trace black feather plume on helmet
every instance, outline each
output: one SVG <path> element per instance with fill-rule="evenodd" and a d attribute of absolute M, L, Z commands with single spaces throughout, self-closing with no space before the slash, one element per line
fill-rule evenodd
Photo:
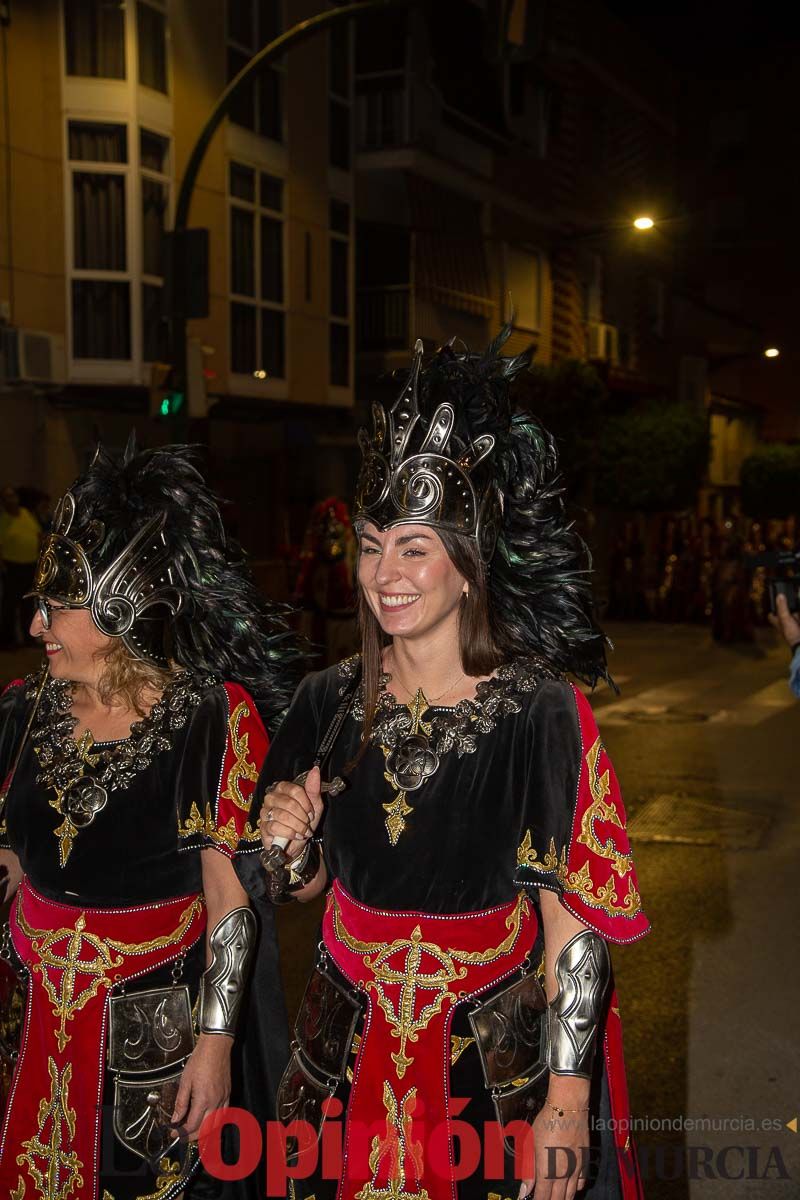
<path fill-rule="evenodd" d="M 175 586 L 181 601 L 177 615 L 166 616 L 165 631 L 169 658 L 188 670 L 239 683 L 249 691 L 265 720 L 272 728 L 289 703 L 304 668 L 302 652 L 286 621 L 287 608 L 268 602 L 256 588 L 242 548 L 224 529 L 218 501 L 192 462 L 193 448 L 182 444 L 138 451 L 132 437 L 122 459 L 117 461 L 100 446 L 91 465 L 69 489 L 75 501 L 75 519 L 69 535 L 78 543 L 95 522 L 102 522 L 103 539 L 91 556 L 99 570 L 118 555 L 139 529 L 158 514 L 166 514 L 164 537 L 177 570 Z"/>
<path fill-rule="evenodd" d="M 613 685 L 606 665 L 606 639 L 594 616 L 591 583 L 591 555 L 567 515 L 555 441 L 531 412 L 515 411 L 514 387 L 531 365 L 532 351 L 506 357 L 500 353 L 511 332 L 510 324 L 501 331 L 484 353 L 456 352 L 452 343 L 440 349 L 418 377 L 423 419 L 444 399 L 452 403 L 457 415 L 454 432 L 464 446 L 485 432 L 495 436 L 495 448 L 476 471 L 475 484 L 480 489 L 493 485 L 500 494 L 502 508 L 496 545 L 486 572 L 495 642 L 510 655 L 540 655 L 559 672 L 570 673 L 593 686 L 601 677 Z"/>

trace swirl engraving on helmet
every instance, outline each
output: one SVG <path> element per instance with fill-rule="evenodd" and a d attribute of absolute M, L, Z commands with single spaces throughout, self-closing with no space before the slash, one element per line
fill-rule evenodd
<path fill-rule="evenodd" d="M 76 513 L 75 497 L 67 491 L 56 509 L 53 531 L 44 541 L 30 594 L 56 600 L 71 608 L 87 607 L 99 631 L 110 637 L 121 637 L 126 647 L 136 658 L 152 660 L 166 666 L 168 661 L 158 651 L 142 624 L 156 607 L 161 618 L 167 612 L 172 618 L 182 611 L 183 600 L 180 588 L 185 580 L 165 537 L 166 513 L 159 513 L 146 522 L 102 573 L 92 568 L 90 557 L 106 536 L 103 523 L 97 520 L 89 522 L 79 541 L 69 536 Z"/>
<path fill-rule="evenodd" d="M 373 432 L 359 431 L 362 462 L 355 497 L 355 519 L 361 522 L 370 521 L 383 530 L 403 523 L 418 523 L 474 537 L 486 562 L 492 556 L 499 526 L 499 509 L 496 498 L 487 509 L 483 494 L 479 495 L 470 474 L 487 458 L 496 445 L 493 434 L 481 434 L 465 447 L 462 441 L 454 444 L 453 432 L 456 424 L 456 411 L 450 402 L 440 402 L 420 434 L 420 426 L 424 424 L 420 411 L 418 391 L 423 352 L 422 342 L 418 340 L 410 376 L 387 414 L 382 405 L 372 404 Z M 489 526 L 483 530 L 484 514 Z"/>
<path fill-rule="evenodd" d="M 149 609 L 161 605 L 174 617 L 181 610 L 182 598 L 176 586 L 180 579 L 163 531 L 166 523 L 166 513 L 161 513 L 150 519 L 127 545 L 97 581 L 92 598 L 91 609 L 92 618 L 100 631 L 110 636 L 120 636 L 128 644 L 126 636 Z M 128 647 L 134 655 L 138 648 L 133 645 Z"/>

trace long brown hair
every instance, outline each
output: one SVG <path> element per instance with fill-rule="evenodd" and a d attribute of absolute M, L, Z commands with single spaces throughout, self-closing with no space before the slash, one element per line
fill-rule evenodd
<path fill-rule="evenodd" d="M 458 626 L 459 652 L 462 669 L 467 676 L 481 676 L 491 674 L 507 657 L 500 646 L 491 616 L 485 568 L 474 539 L 465 535 L 442 530 L 437 531 L 450 560 L 469 585 L 468 592 L 462 596 Z M 383 631 L 366 598 L 363 589 L 359 587 L 358 616 L 362 648 L 362 678 L 364 719 L 360 749 L 350 767 L 359 761 L 369 742 L 378 703 L 380 678 L 383 670 L 381 653 L 391 640 Z"/>

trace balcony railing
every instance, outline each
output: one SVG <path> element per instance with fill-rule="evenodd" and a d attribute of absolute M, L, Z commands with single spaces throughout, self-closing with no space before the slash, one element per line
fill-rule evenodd
<path fill-rule="evenodd" d="M 377 350 L 406 349 L 410 343 L 412 292 L 410 284 L 359 288 L 357 298 L 357 348 L 362 351 Z"/>

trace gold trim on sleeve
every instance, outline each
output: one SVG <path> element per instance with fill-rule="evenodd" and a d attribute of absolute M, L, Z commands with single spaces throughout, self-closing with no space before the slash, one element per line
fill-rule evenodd
<path fill-rule="evenodd" d="M 550 839 L 550 846 L 543 859 L 539 859 L 536 848 L 532 844 L 532 837 L 530 829 L 527 829 L 522 842 L 518 848 L 517 861 L 518 866 L 525 867 L 544 873 L 554 873 L 563 881 L 567 874 L 566 857 L 566 848 L 562 847 L 560 855 L 556 852 L 554 837 Z"/>
<path fill-rule="evenodd" d="M 598 820 L 607 822 L 624 831 L 624 826 L 614 803 L 606 803 L 606 798 L 610 793 L 610 772 L 608 768 L 600 775 L 598 766 L 599 758 L 603 746 L 599 735 L 586 755 L 590 791 L 592 796 L 592 803 L 586 808 L 581 820 L 581 831 L 577 838 L 578 842 L 585 845 L 599 857 L 610 860 L 615 871 L 623 878 L 633 868 L 632 854 L 619 851 L 610 837 L 602 843 L 595 833 L 594 824 Z"/>
<path fill-rule="evenodd" d="M 239 783 L 241 779 L 251 782 L 257 782 L 259 772 L 255 762 L 249 759 L 249 731 L 239 732 L 240 722 L 250 717 L 251 711 L 247 702 L 242 701 L 234 709 L 229 718 L 228 727 L 231 744 L 236 760 L 230 769 L 227 777 L 225 790 L 221 794 L 221 799 L 229 799 L 242 811 L 249 812 L 250 804 L 242 795 Z"/>

